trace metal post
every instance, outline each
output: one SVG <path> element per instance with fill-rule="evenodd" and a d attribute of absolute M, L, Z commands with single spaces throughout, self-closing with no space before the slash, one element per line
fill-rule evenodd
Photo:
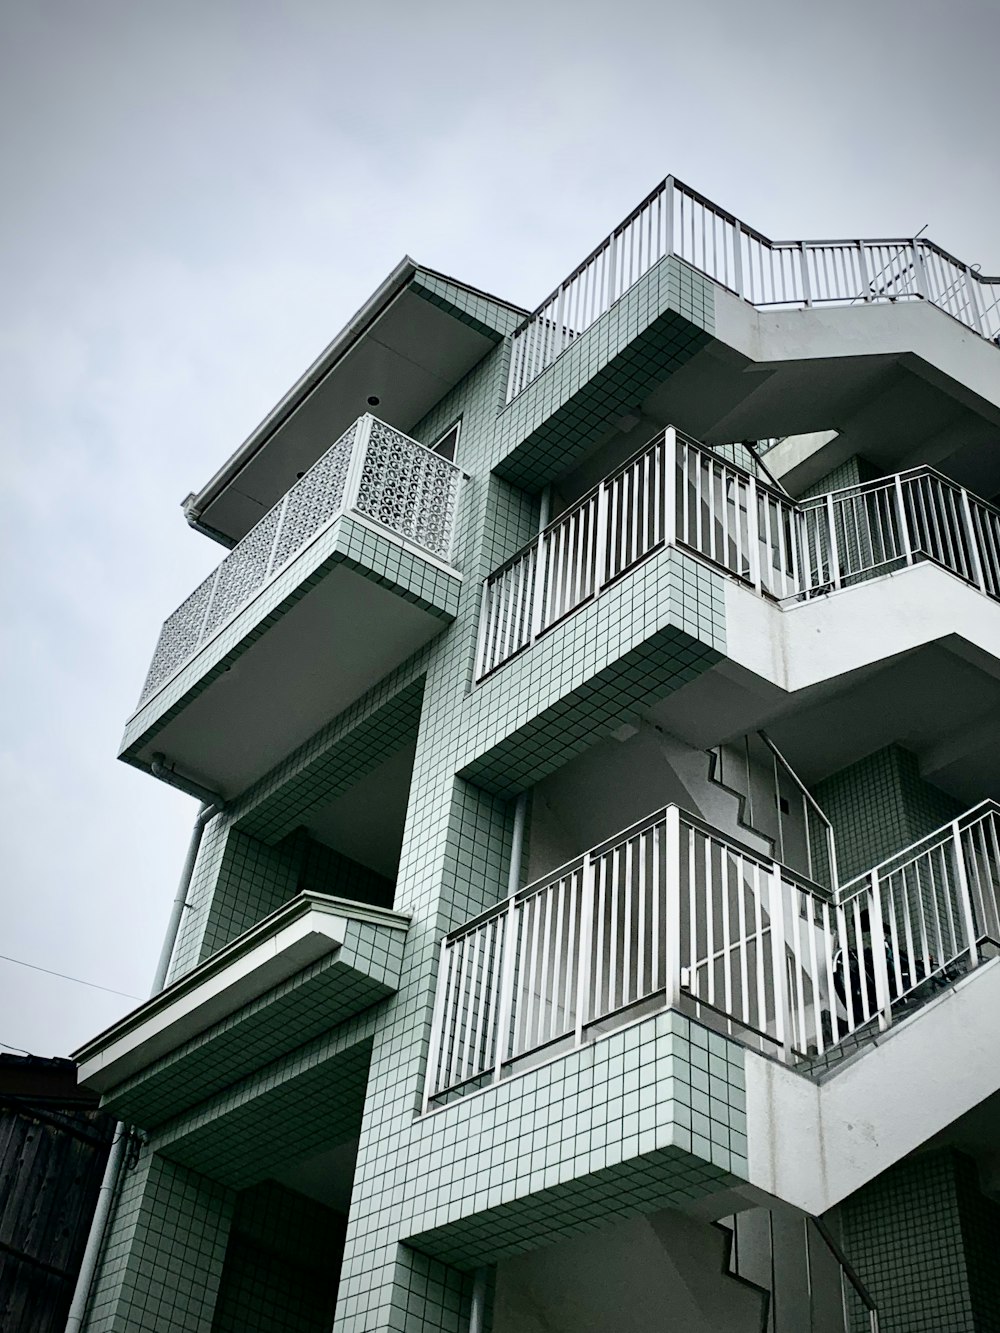
<path fill-rule="evenodd" d="M 894 478 L 900 538 L 904 556 L 908 565 L 913 564 L 913 554 L 910 540 L 909 529 L 901 477 L 897 472 Z"/>
<path fill-rule="evenodd" d="M 486 673 L 485 650 L 487 640 L 488 628 L 489 593 L 489 576 L 483 580 L 480 607 L 480 613 L 476 652 L 475 679 L 478 680 Z"/>
<path fill-rule="evenodd" d="M 664 921 L 665 943 L 665 1008 L 679 1008 L 681 996 L 681 969 L 682 963 L 681 942 L 680 815 L 679 807 L 672 805 L 666 809 L 665 824 L 665 904 Z"/>
<path fill-rule="evenodd" d="M 959 821 L 955 820 L 951 824 L 953 847 L 953 853 L 961 908 L 969 949 L 970 969 L 979 966 L 978 935 L 964 858 Z"/>
<path fill-rule="evenodd" d="M 675 205 L 675 182 L 673 176 L 668 176 L 665 183 L 665 255 L 674 255 Z"/>
<path fill-rule="evenodd" d="M 423 1114 L 427 1112 L 432 1095 L 436 1089 L 432 1086 L 435 1080 L 442 1036 L 446 987 L 447 957 L 447 937 L 441 939 L 437 980 L 437 989 L 432 1019 L 432 1026 L 425 1080 L 425 1088 L 423 1102 Z"/>
<path fill-rule="evenodd" d="M 918 239 L 914 238 L 911 244 L 913 276 L 916 293 L 922 298 L 927 299 L 926 275 L 924 270 L 923 258 Z"/>
<path fill-rule="evenodd" d="M 494 1082 L 499 1082 L 502 1077 L 503 1065 L 508 1055 L 512 1014 L 514 970 L 516 959 L 516 939 L 517 919 L 515 898 L 510 896 L 504 928 L 503 955 L 498 1012 Z"/>
<path fill-rule="evenodd" d="M 965 268 L 965 282 L 967 294 L 967 304 L 971 315 L 973 328 L 983 337 L 984 331 L 982 316 L 979 306 L 977 278 L 973 269 L 968 264 Z"/>
<path fill-rule="evenodd" d="M 535 563 L 532 581 L 532 601 L 529 628 L 530 642 L 534 642 L 541 632 L 542 628 L 547 569 L 548 545 L 544 535 L 549 522 L 551 505 L 551 486 L 546 486 L 542 491 L 540 499 L 538 529 Z"/>
<path fill-rule="evenodd" d="M 294 488 L 293 486 L 283 497 L 280 503 L 280 511 L 268 556 L 265 574 L 265 581 L 274 571 L 274 561 L 278 548 L 288 506 L 289 495 Z"/>
<path fill-rule="evenodd" d="M 880 880 L 876 870 L 872 870 L 869 877 L 870 893 L 869 918 L 872 943 L 872 955 L 875 978 L 876 1003 L 879 1011 L 879 1028 L 884 1031 L 892 1024 L 891 998 L 886 951 L 886 935 L 881 900 Z"/>
<path fill-rule="evenodd" d="M 751 474 L 748 482 L 747 501 L 747 522 L 749 577 L 757 593 L 762 594 L 762 583 L 760 563 L 759 502 L 759 494 L 755 477 Z"/>
<path fill-rule="evenodd" d="M 969 495 L 966 489 L 962 486 L 961 495 L 963 512 L 967 533 L 967 542 L 970 561 L 975 582 L 980 591 L 987 592 L 985 581 Z"/>
<path fill-rule="evenodd" d="M 769 901 L 772 955 L 772 981 L 775 1009 L 775 1034 L 777 1042 L 781 1046 L 783 1059 L 790 1064 L 792 1056 L 787 971 L 787 950 L 784 911 L 783 885 L 780 866 L 774 865 L 771 872 Z"/>
<path fill-rule="evenodd" d="M 665 431 L 664 450 L 664 544 L 669 547 L 677 544 L 677 488 L 679 467 L 677 434 L 675 428 L 670 427 Z"/>
<path fill-rule="evenodd" d="M 347 512 L 356 508 L 361 479 L 367 454 L 373 419 L 369 412 L 361 417 L 358 429 L 352 442 L 351 456 L 344 488 L 343 512 Z"/>
<path fill-rule="evenodd" d="M 805 242 L 799 242 L 800 264 L 801 278 L 803 291 L 804 303 L 808 308 L 812 305 L 811 292 L 811 286 L 809 277 L 806 244 Z"/>
<path fill-rule="evenodd" d="M 575 1044 L 578 1048 L 582 1043 L 589 1012 L 589 1001 L 592 979 L 592 949 L 595 902 L 595 873 L 593 860 L 589 852 L 584 854 L 581 871 L 580 941 L 577 974 Z"/>
<path fill-rule="evenodd" d="M 836 522 L 832 495 L 828 494 L 826 498 L 830 560 L 830 581 L 833 587 L 839 589 L 841 585 L 839 550 L 836 532 Z"/>
<path fill-rule="evenodd" d="M 738 219 L 735 224 L 734 237 L 734 290 L 738 296 L 743 297 L 742 235 L 743 231 L 742 224 Z"/>

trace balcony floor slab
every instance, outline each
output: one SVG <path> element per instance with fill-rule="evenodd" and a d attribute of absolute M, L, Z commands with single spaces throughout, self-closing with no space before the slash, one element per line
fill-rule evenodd
<path fill-rule="evenodd" d="M 149 767 L 154 753 L 162 752 L 181 773 L 229 798 L 244 790 L 447 626 L 456 615 L 462 578 L 455 572 L 361 520 L 345 516 L 336 520 L 253 599 L 133 716 L 126 729 L 119 757 L 139 767 Z"/>

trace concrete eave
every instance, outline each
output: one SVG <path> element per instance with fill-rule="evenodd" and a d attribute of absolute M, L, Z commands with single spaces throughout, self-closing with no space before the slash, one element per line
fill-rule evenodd
<path fill-rule="evenodd" d="M 79 1068 L 79 1082 L 99 1093 L 131 1076 L 322 957 L 341 949 L 350 922 L 363 922 L 405 932 L 410 918 L 392 911 L 309 891 L 303 892 L 72 1054 Z"/>

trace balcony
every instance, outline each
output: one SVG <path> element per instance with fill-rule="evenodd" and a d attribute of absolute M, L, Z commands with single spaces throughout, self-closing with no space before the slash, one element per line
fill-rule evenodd
<path fill-rule="evenodd" d="M 162 1122 L 354 1016 L 394 992 L 398 985 L 403 943 L 409 919 L 394 912 L 317 893 L 303 892 L 76 1052 L 80 1083 L 102 1094 L 102 1104 L 145 1127 Z"/>
<path fill-rule="evenodd" d="M 763 1053 L 799 1068 L 831 1061 L 918 1008 L 936 989 L 979 965 L 981 955 L 1000 946 L 1000 805 L 989 801 L 832 892 L 671 804 L 470 920 L 443 940 L 426 1085 L 425 1110 L 553 1059 L 662 1009 L 678 1009 Z"/>
<path fill-rule="evenodd" d="M 677 257 L 756 308 L 802 308 L 924 301 L 935 306 L 989 341 L 1000 340 L 1000 277 L 987 277 L 925 238 L 827 241 L 773 241 L 675 179 L 668 176 L 516 330 L 507 393 L 508 402 L 524 390 L 664 257 Z"/>
<path fill-rule="evenodd" d="M 798 503 L 773 485 L 669 427 L 608 476 L 484 582 L 476 669 L 477 680 L 484 679 L 657 551 L 672 545 L 695 555 L 773 601 L 789 605 L 927 560 L 942 567 L 996 601 L 1000 598 L 1000 511 L 927 466 Z"/>
<path fill-rule="evenodd" d="M 213 572 L 164 623 L 136 711 L 126 728 L 121 757 L 147 767 L 155 752 L 165 752 L 171 765 L 226 796 L 236 794 L 446 626 L 456 613 L 460 576 L 449 562 L 461 473 L 454 464 L 368 414 L 356 421 L 245 536 Z"/>

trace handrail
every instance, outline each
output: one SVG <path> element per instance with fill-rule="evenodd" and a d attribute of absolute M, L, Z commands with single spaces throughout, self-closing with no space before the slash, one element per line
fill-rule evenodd
<path fill-rule="evenodd" d="M 871 1333 L 878 1333 L 878 1312 L 876 1304 L 860 1276 L 836 1240 L 825 1221 L 820 1216 L 810 1216 L 807 1221 L 816 1231 L 839 1266 L 842 1273 L 852 1287 L 871 1317 L 870 1322 Z"/>
<path fill-rule="evenodd" d="M 352 424 L 245 535 L 212 572 L 164 622 L 137 707 L 142 708 L 282 570 L 342 514 L 352 511 L 406 539 L 439 561 L 449 560 L 458 486 L 464 475 L 456 465 L 367 412 Z"/>
<path fill-rule="evenodd" d="M 509 403 L 661 259 L 672 254 L 754 306 L 810 307 L 816 304 L 926 300 L 988 340 L 1000 343 L 1000 276 L 987 276 L 925 237 L 774 241 L 675 178 L 669 175 L 628 214 L 514 331 L 507 397 Z"/>
<path fill-rule="evenodd" d="M 940 827 L 923 836 L 839 886 L 838 895 L 842 897 L 876 873 L 881 874 L 891 866 L 895 870 L 915 859 L 911 854 L 941 841 L 951 827 L 950 824 Z M 1000 814 L 1000 802 L 988 797 L 958 817 L 958 824 L 963 828 L 973 823 L 984 814 L 990 812 Z M 903 863 L 902 858 L 909 858 L 908 862 Z"/>
<path fill-rule="evenodd" d="M 806 877 L 673 804 L 655 811 L 482 912 L 443 938 L 424 1107 L 519 1071 L 545 1053 L 573 1049 L 656 1007 L 681 1009 L 788 1063 L 824 1055 L 859 1033 L 889 1028 L 899 1013 L 959 971 L 977 967 L 983 942 L 1000 942 L 1000 803 L 983 802 L 915 846 L 925 849 L 902 865 L 891 858 L 831 895 Z"/>
<path fill-rule="evenodd" d="M 475 678 L 480 681 L 663 546 L 677 546 L 780 603 L 799 602 L 921 561 L 932 561 L 995 600 L 1000 600 L 1000 510 L 927 465 L 795 502 L 740 465 L 668 426 L 598 483 L 485 579 Z"/>

